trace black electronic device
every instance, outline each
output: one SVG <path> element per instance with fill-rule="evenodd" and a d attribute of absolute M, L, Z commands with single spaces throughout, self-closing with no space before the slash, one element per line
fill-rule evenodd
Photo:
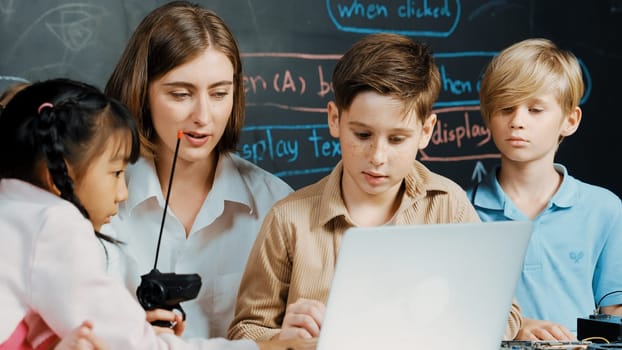
<path fill-rule="evenodd" d="M 619 289 L 605 294 L 597 303 L 596 302 L 594 313 L 585 318 L 577 318 L 577 337 L 582 340 L 587 339 L 595 343 L 622 343 L 622 318 L 618 316 L 603 314 L 600 313 L 600 307 L 603 300 L 610 295 L 618 293 L 622 293 Z"/>
<path fill-rule="evenodd" d="M 622 342 L 622 317 L 604 314 L 594 314 L 596 315 L 591 315 L 587 318 L 577 318 L 577 335 L 578 339 L 588 339 L 595 343 L 609 343 Z"/>
<path fill-rule="evenodd" d="M 180 311 L 184 320 L 186 317 L 185 313 L 180 303 L 189 300 L 196 298 L 201 287 L 201 277 L 197 274 L 188 274 L 162 273 L 157 270 L 157 263 L 164 224 L 171 190 L 174 171 L 179 149 L 180 142 L 183 132 L 179 131 L 177 135 L 177 140 L 167 192 L 156 252 L 155 260 L 153 269 L 148 273 L 141 276 L 141 282 L 136 291 L 137 298 L 142 307 L 146 310 L 159 309 L 176 310 Z M 152 325 L 163 327 L 172 327 L 173 323 L 166 321 L 153 321 Z"/>

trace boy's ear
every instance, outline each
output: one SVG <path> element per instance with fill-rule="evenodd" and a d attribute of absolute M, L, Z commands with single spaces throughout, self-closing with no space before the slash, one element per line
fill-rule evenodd
<path fill-rule="evenodd" d="M 433 133 L 435 125 L 437 121 L 437 115 L 433 113 L 427 117 L 422 126 L 422 131 L 420 135 L 419 145 L 419 149 L 423 149 L 427 147 Z"/>
<path fill-rule="evenodd" d="M 560 134 L 564 137 L 569 136 L 575 133 L 579 126 L 581 120 L 582 114 L 582 110 L 577 106 L 571 113 L 564 118 Z"/>
<path fill-rule="evenodd" d="M 333 137 L 338 138 L 340 133 L 339 128 L 339 112 L 336 104 L 332 101 L 330 101 L 327 106 L 328 122 L 330 135 Z"/>

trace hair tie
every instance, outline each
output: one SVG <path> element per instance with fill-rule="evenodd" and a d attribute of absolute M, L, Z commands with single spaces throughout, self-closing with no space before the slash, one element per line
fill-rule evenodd
<path fill-rule="evenodd" d="M 55 106 L 52 103 L 48 102 L 43 102 L 38 108 L 38 114 L 41 114 L 42 109 L 46 107 L 52 108 Z"/>

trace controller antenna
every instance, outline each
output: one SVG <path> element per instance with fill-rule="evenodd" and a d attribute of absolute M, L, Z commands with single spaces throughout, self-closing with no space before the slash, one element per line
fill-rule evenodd
<path fill-rule="evenodd" d="M 173 161 L 167 191 L 160 229 L 159 236 L 157 244 L 156 252 L 154 265 L 153 269 L 155 270 L 157 266 L 157 263 L 159 255 L 159 250 L 161 242 L 164 225 L 170 196 L 175 168 L 176 162 L 178 155 L 180 143 L 181 139 L 183 135 L 183 131 L 179 130 L 177 134 L 177 140 L 173 158 Z"/>

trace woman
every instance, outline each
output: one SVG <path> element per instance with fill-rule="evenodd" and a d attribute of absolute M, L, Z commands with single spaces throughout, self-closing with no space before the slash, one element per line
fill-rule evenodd
<path fill-rule="evenodd" d="M 127 170 L 129 198 L 120 208 L 119 214 L 106 230 L 126 244 L 118 261 L 112 258 L 111 267 L 121 274 L 131 292 L 135 292 L 141 276 L 153 270 L 166 198 L 173 166 L 178 130 L 182 133 L 159 250 L 157 269 L 162 272 L 197 273 L 202 277 L 202 287 L 197 298 L 183 303 L 188 322 L 183 336 L 204 338 L 224 336 L 231 321 L 240 280 L 250 250 L 265 214 L 275 202 L 293 190 L 285 182 L 234 154 L 244 120 L 244 91 L 241 59 L 235 39 L 221 18 L 205 8 L 185 2 L 172 2 L 153 10 L 138 25 L 106 86 L 106 93 L 126 104 L 136 119 L 141 132 L 142 158 Z M 181 325 L 174 329 L 178 334 L 184 326 L 177 314 L 167 310 L 157 309 L 148 312 L 148 321 L 171 321 Z"/>

